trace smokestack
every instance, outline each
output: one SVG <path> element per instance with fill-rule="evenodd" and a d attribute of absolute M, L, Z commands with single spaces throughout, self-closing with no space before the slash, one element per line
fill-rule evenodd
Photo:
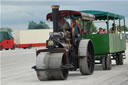
<path fill-rule="evenodd" d="M 52 8 L 52 14 L 53 26 L 53 32 L 58 32 L 59 29 L 58 28 L 59 15 L 59 5 L 53 5 Z"/>

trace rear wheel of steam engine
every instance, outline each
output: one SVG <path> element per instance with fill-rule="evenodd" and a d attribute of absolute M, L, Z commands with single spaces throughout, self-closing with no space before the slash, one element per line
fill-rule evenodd
<path fill-rule="evenodd" d="M 43 70 L 36 71 L 38 79 L 41 81 L 46 80 L 63 80 L 67 78 L 68 76 L 68 69 L 62 69 L 61 67 L 66 64 L 65 57 L 64 53 L 40 53 L 37 57 L 36 64 L 36 68 L 39 69 L 45 69 Z"/>
<path fill-rule="evenodd" d="M 95 66 L 94 60 L 95 62 L 94 50 L 92 42 L 89 40 L 82 40 L 81 44 L 80 42 L 79 50 L 81 58 L 80 59 L 79 65 L 80 71 L 82 75 L 91 75 L 94 71 L 94 64 Z"/>

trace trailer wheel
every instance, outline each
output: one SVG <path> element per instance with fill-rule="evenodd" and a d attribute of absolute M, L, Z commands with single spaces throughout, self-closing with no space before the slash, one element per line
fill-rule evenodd
<path fill-rule="evenodd" d="M 15 48 L 15 45 L 12 45 L 11 51 L 12 50 L 16 49 Z"/>
<path fill-rule="evenodd" d="M 5 50 L 9 50 L 9 48 L 5 48 Z"/>
<path fill-rule="evenodd" d="M 84 75 L 90 75 L 94 72 L 95 60 L 94 51 L 93 46 L 91 42 L 90 41 L 87 47 L 87 56 L 82 56 L 84 57 L 80 58 L 79 66 L 81 74 Z"/>
<path fill-rule="evenodd" d="M 28 49 L 31 49 L 32 47 L 32 45 L 30 45 L 29 44 Z"/>
<path fill-rule="evenodd" d="M 123 65 L 123 57 L 122 53 L 117 53 L 116 56 L 117 54 L 116 59 L 116 64 L 119 65 Z"/>
<path fill-rule="evenodd" d="M 28 47 L 23 47 L 23 49 L 26 49 Z"/>
<path fill-rule="evenodd" d="M 109 55 L 105 55 L 107 56 L 103 56 L 102 59 L 102 64 L 103 70 L 111 70 L 112 65 L 111 64 L 111 56 Z"/>
<path fill-rule="evenodd" d="M 0 50 L 3 50 L 3 46 L 0 45 Z"/>
<path fill-rule="evenodd" d="M 116 65 L 120 65 L 119 59 L 120 61 L 119 57 L 119 53 L 116 53 L 116 59 L 115 57 Z"/>

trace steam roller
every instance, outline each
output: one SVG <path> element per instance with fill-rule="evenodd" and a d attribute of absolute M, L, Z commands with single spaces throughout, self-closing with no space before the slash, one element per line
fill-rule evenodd
<path fill-rule="evenodd" d="M 47 16 L 47 20 L 53 21 L 53 32 L 52 32 L 48 35 L 50 36 L 48 40 L 46 42 L 46 49 L 41 49 L 36 51 L 36 56 L 37 54 L 36 61 L 36 65 L 31 68 L 35 69 L 37 76 L 40 81 L 49 80 L 63 80 L 67 79 L 70 70 L 71 71 L 75 71 L 79 68 L 82 75 L 91 75 L 94 71 L 94 64 L 95 66 L 94 59 L 95 61 L 94 49 L 92 41 L 88 39 L 83 39 L 80 37 L 81 33 L 76 30 L 79 28 L 64 28 L 58 23 L 61 23 L 61 18 L 64 18 L 68 16 L 68 18 L 72 19 L 72 17 L 69 17 L 69 16 L 78 17 L 82 19 L 86 19 L 81 17 L 83 16 L 86 17 L 88 16 L 84 16 L 84 13 L 81 14 L 80 12 L 76 11 L 69 10 L 65 10 L 59 11 L 59 7 L 58 5 L 54 5 L 53 7 L 52 5 L 52 13 L 49 13 Z"/>

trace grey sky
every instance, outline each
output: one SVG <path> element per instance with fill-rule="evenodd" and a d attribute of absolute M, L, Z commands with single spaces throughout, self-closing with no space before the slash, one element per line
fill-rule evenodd
<path fill-rule="evenodd" d="M 79 1 L 77 0 L 0 0 L 3 1 Z M 78 0 L 81 1 L 128 1 L 126 0 Z"/>
<path fill-rule="evenodd" d="M 51 12 L 51 5 L 57 4 L 60 5 L 60 9 L 75 10 L 79 11 L 82 10 L 100 10 L 107 11 L 120 14 L 125 16 L 126 18 L 126 24 L 128 27 L 128 10 L 127 12 L 128 6 L 128 1 L 124 0 L 123 1 L 117 0 L 119 1 L 112 0 L 114 1 L 109 1 L 101 0 L 103 1 L 94 0 L 86 1 L 88 0 L 82 1 L 84 0 L 69 0 L 71 1 L 63 0 L 26 0 L 22 1 L 18 0 L 2 0 L 1 7 L 1 23 L 3 27 L 7 26 L 16 29 L 22 29 L 20 28 L 26 29 L 29 21 L 34 20 L 32 21 L 39 22 L 41 20 L 46 21 L 45 17 L 48 12 Z"/>

